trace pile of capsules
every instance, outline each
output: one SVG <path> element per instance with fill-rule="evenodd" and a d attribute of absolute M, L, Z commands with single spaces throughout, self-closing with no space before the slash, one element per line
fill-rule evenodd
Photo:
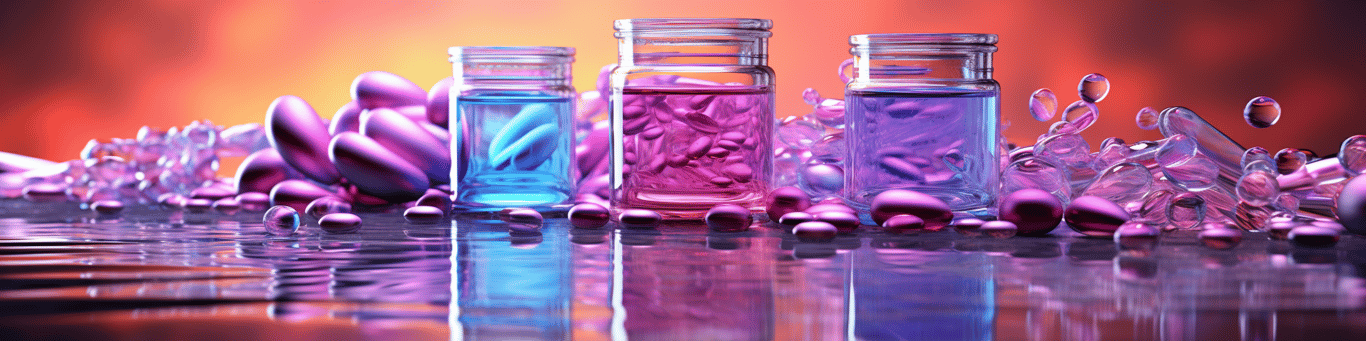
<path fill-rule="evenodd" d="M 1109 94 L 1109 81 L 1099 74 L 1090 74 L 1077 85 L 1080 99 L 1058 112 L 1058 99 L 1050 89 L 1038 89 L 1029 100 L 1030 113 L 1041 122 L 1061 116 L 1031 147 L 1001 143 L 1001 192 L 996 221 L 954 215 L 942 200 L 909 190 L 889 190 L 872 199 L 872 221 L 887 232 L 938 231 L 951 226 L 962 234 L 999 237 L 1048 235 L 1063 222 L 1086 237 L 1115 238 L 1122 247 L 1136 240 L 1154 240 L 1165 230 L 1200 230 L 1200 239 L 1211 248 L 1235 247 L 1245 231 L 1266 230 L 1271 238 L 1288 239 L 1302 246 L 1333 246 L 1345 230 L 1366 234 L 1366 176 L 1354 177 L 1366 169 L 1366 135 L 1349 137 L 1335 156 L 1319 157 L 1307 150 L 1285 149 L 1273 154 L 1261 147 L 1242 148 L 1187 108 L 1141 109 L 1134 120 L 1142 129 L 1161 129 L 1163 140 L 1128 143 L 1117 137 L 1106 138 L 1095 153 L 1079 134 L 1099 119 L 1098 104 Z M 102 215 L 119 214 L 125 202 L 156 203 L 193 212 L 262 211 L 270 234 L 293 235 L 302 223 L 300 211 L 315 219 L 325 233 L 354 233 L 363 223 L 352 209 L 383 211 L 401 207 L 411 223 L 436 223 L 446 218 L 450 206 L 449 77 L 427 91 L 402 77 L 384 71 L 359 75 L 350 87 L 353 100 L 340 108 L 329 123 L 301 98 L 283 95 L 269 106 L 265 125 L 248 124 L 225 128 L 204 121 L 164 131 L 144 126 L 134 139 L 89 142 L 80 159 L 59 163 L 0 153 L 0 196 L 38 201 L 77 201 Z M 862 227 L 858 212 L 843 203 L 837 195 L 842 188 L 844 102 L 806 90 L 802 98 L 814 108 L 810 114 L 785 118 L 776 126 L 775 169 L 801 169 L 797 172 L 777 172 L 767 206 L 768 217 L 804 241 L 820 242 Z M 576 228 L 600 228 L 615 220 L 624 228 L 653 228 L 662 221 L 658 212 L 627 208 L 612 218 L 606 203 L 608 126 L 605 93 L 609 64 L 599 76 L 598 89 L 579 94 L 576 119 L 579 194 L 568 216 Z M 706 214 L 705 221 L 714 231 L 745 231 L 755 222 L 747 208 L 720 204 Z M 1244 119 L 1255 128 L 1268 128 L 1280 120 L 1280 105 L 1269 97 L 1256 97 L 1245 106 Z M 513 234 L 538 234 L 544 218 L 533 209 L 511 208 L 498 213 Z M 234 178 L 216 178 L 220 158 L 245 156 Z"/>

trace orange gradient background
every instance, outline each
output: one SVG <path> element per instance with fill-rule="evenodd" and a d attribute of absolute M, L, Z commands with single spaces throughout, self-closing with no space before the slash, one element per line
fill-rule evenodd
<path fill-rule="evenodd" d="M 843 97 L 835 66 L 848 57 L 847 36 L 861 33 L 948 32 L 996 33 L 1000 38 L 995 77 L 1003 86 L 1003 115 L 1010 141 L 1030 143 L 1051 124 L 1034 121 L 1026 109 L 1030 92 L 1043 86 L 1055 90 L 1063 107 L 1076 99 L 1075 86 L 1085 73 L 1100 72 L 1112 80 L 1111 94 L 1100 104 L 1101 118 L 1085 135 L 1094 146 L 1109 135 L 1132 141 L 1160 138 L 1157 132 L 1136 129 L 1133 115 L 1142 107 L 1189 106 L 1245 146 L 1309 148 L 1323 155 L 1335 153 L 1343 138 L 1366 131 L 1357 108 L 1366 87 L 1363 62 L 1366 5 L 1346 1 L 1188 4 L 1129 0 L 1098 2 L 1026 1 L 774 1 L 729 0 L 651 1 L 471 1 L 380 3 L 358 2 L 214 2 L 158 0 L 134 2 L 25 2 L 8 4 L 0 14 L 0 121 L 0 150 L 56 160 L 73 159 L 89 139 L 131 138 L 142 125 L 165 128 L 204 118 L 223 126 L 262 121 L 268 104 L 279 95 L 293 94 L 307 100 L 326 118 L 349 100 L 348 88 L 354 76 L 372 70 L 391 71 L 426 87 L 451 74 L 445 48 L 460 45 L 552 45 L 578 48 L 575 85 L 581 91 L 591 90 L 599 68 L 617 58 L 611 20 L 641 17 L 754 17 L 774 20 L 769 61 L 778 74 L 778 116 L 802 115 L 811 109 L 801 102 L 800 91 L 810 86 L 829 97 Z M 1255 129 L 1242 122 L 1241 111 L 1246 101 L 1261 94 L 1278 99 L 1286 114 L 1271 128 Z"/>

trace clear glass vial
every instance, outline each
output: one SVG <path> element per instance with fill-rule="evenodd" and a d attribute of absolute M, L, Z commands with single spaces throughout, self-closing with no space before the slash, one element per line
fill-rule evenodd
<path fill-rule="evenodd" d="M 448 50 L 454 67 L 454 81 L 451 89 L 452 137 L 452 183 L 456 211 L 493 211 L 508 207 L 529 207 L 543 211 L 564 209 L 574 195 L 573 123 L 576 92 L 572 85 L 571 68 L 575 50 L 567 47 L 453 47 Z"/>
<path fill-rule="evenodd" d="M 850 36 L 854 76 L 846 86 L 846 139 L 849 150 L 845 175 L 847 200 L 853 205 L 866 208 L 873 197 L 888 189 L 907 189 L 922 192 L 943 199 L 955 211 L 987 211 L 993 202 L 999 179 L 999 85 L 992 77 L 992 53 L 996 51 L 997 36 L 992 34 L 871 34 Z"/>
<path fill-rule="evenodd" d="M 669 220 L 699 220 L 707 210 L 718 204 L 736 204 L 758 212 L 769 189 L 772 164 L 772 133 L 774 117 L 774 72 L 767 64 L 767 40 L 770 36 L 771 21 L 760 19 L 627 19 L 614 22 L 619 45 L 619 61 L 611 76 L 611 202 L 615 210 L 634 208 L 654 210 Z"/>

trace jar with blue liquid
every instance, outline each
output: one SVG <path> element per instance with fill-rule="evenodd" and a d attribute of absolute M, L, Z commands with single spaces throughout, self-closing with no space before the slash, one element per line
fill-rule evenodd
<path fill-rule="evenodd" d="M 849 150 L 845 174 L 847 201 L 866 209 L 874 196 L 890 189 L 907 189 L 929 194 L 947 202 L 952 210 L 960 212 L 988 213 L 997 191 L 999 172 L 999 127 L 1000 95 L 999 85 L 992 77 L 992 53 L 996 51 L 997 36 L 992 34 L 870 34 L 850 36 L 854 76 L 846 85 L 845 137 Z"/>
<path fill-rule="evenodd" d="M 452 174 L 455 212 L 487 212 L 509 207 L 528 207 L 543 211 L 565 210 L 574 193 L 574 170 L 572 125 L 576 92 L 572 85 L 571 68 L 575 50 L 567 47 L 453 47 L 448 50 L 454 67 L 454 80 L 451 90 Z"/>

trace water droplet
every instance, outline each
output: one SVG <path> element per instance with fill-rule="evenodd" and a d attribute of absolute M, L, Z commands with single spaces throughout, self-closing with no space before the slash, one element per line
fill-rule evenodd
<path fill-rule="evenodd" d="M 1279 211 L 1293 214 L 1299 210 L 1300 204 L 1299 198 L 1289 193 L 1282 193 L 1276 196 L 1275 202 L 1273 202 Z"/>
<path fill-rule="evenodd" d="M 1279 184 L 1276 179 L 1276 175 L 1265 171 L 1252 171 L 1244 174 L 1238 181 L 1235 188 L 1236 194 L 1241 202 L 1254 206 L 1260 207 L 1270 204 L 1280 192 Z"/>
<path fill-rule="evenodd" d="M 235 213 L 243 207 L 240 202 L 234 197 L 228 197 L 216 200 L 211 205 L 212 209 L 220 213 L 230 215 Z"/>
<path fill-rule="evenodd" d="M 1094 103 L 1082 101 L 1075 101 L 1062 112 L 1062 120 L 1068 122 L 1076 132 L 1083 131 L 1091 126 L 1095 122 L 1098 117 L 1099 111 Z"/>
<path fill-rule="evenodd" d="M 1272 126 L 1279 120 L 1281 113 L 1281 109 L 1278 103 L 1274 99 L 1264 96 L 1259 96 L 1250 100 L 1246 105 L 1244 111 L 1244 117 L 1247 123 L 1256 128 L 1266 128 Z"/>
<path fill-rule="evenodd" d="M 1056 115 L 1058 103 L 1055 95 L 1050 89 L 1042 88 L 1035 91 L 1032 95 L 1029 104 L 1030 111 L 1034 118 L 1041 122 L 1045 122 L 1051 119 Z"/>
<path fill-rule="evenodd" d="M 980 219 L 974 218 L 965 218 L 954 221 L 952 225 L 959 234 L 970 237 L 973 237 L 981 235 L 980 228 L 985 222 Z"/>
<path fill-rule="evenodd" d="M 1168 221 L 1179 229 L 1192 229 L 1199 225 L 1204 219 L 1206 206 L 1204 199 L 1194 193 L 1187 192 L 1175 195 L 1172 199 L 1170 206 L 1167 210 Z"/>
<path fill-rule="evenodd" d="M 1159 115 L 1157 111 L 1150 107 L 1145 107 L 1140 109 L 1136 116 L 1135 120 L 1139 128 L 1145 130 L 1152 130 L 1158 128 L 1159 119 Z"/>
<path fill-rule="evenodd" d="M 1089 167 L 1093 159 L 1090 153 L 1089 145 L 1080 135 L 1074 134 L 1062 134 L 1048 137 L 1036 144 L 1034 151 L 1035 155 L 1040 158 L 1056 164 L 1072 168 L 1084 168 Z"/>
<path fill-rule="evenodd" d="M 1344 169 L 1349 175 L 1354 176 L 1366 172 L 1366 135 L 1355 135 L 1345 140 L 1340 148 L 1338 155 L 1339 162 L 1343 165 Z"/>
<path fill-rule="evenodd" d="M 901 214 L 888 218 L 881 226 L 885 231 L 895 233 L 924 230 L 925 225 L 923 219 L 913 215 Z"/>
<path fill-rule="evenodd" d="M 1092 73 L 1082 78 L 1078 85 L 1078 92 L 1080 96 L 1084 101 L 1092 103 L 1098 102 L 1102 100 L 1107 96 L 1110 89 L 1110 85 L 1107 78 L 1100 74 L 1096 73 Z"/>
<path fill-rule="evenodd" d="M 1299 149 L 1291 148 L 1286 148 L 1277 152 L 1274 157 L 1277 171 L 1280 174 L 1290 174 L 1304 167 L 1308 160 L 1308 155 Z"/>
<path fill-rule="evenodd" d="M 1148 193 L 1144 196 L 1143 201 L 1135 213 L 1138 215 L 1137 219 L 1149 223 L 1162 225 L 1166 223 L 1168 219 L 1168 210 L 1171 204 L 1171 201 L 1174 196 L 1170 191 L 1164 190 L 1157 190 Z"/>
<path fill-rule="evenodd" d="M 263 217 L 263 223 L 268 233 L 278 236 L 287 236 L 292 235 L 298 230 L 301 220 L 297 211 L 289 206 L 277 205 L 266 211 Z M 192 199 L 186 202 L 202 199 Z"/>

